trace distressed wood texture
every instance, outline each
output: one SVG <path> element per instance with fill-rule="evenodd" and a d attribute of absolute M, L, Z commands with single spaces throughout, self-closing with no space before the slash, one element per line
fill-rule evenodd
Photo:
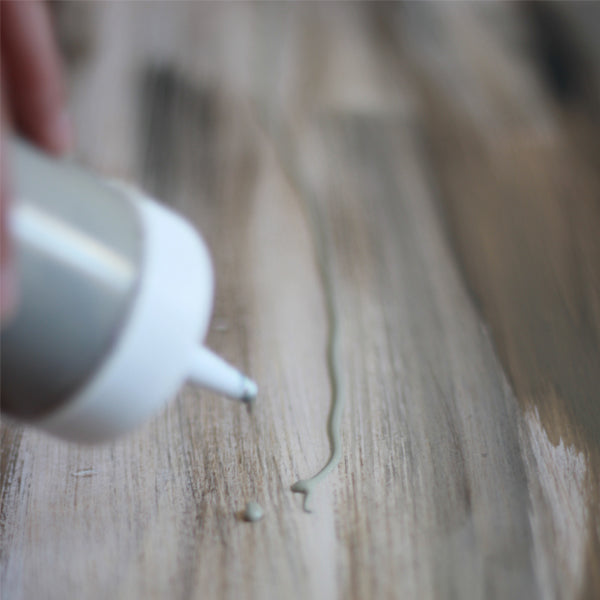
<path fill-rule="evenodd" d="M 585 52 L 542 9 L 505 4 L 231 4 L 137 3 L 63 4 L 57 10 L 81 161 L 107 174 L 133 180 L 189 217 L 205 235 L 216 265 L 217 292 L 209 345 L 256 378 L 262 391 L 254 414 L 197 388 L 185 387 L 164 413 L 130 436 L 104 447 L 74 447 L 29 430 L 2 425 L 0 577 L 1 598 L 357 598 L 599 598 L 600 592 L 600 190 L 596 78 L 577 57 Z M 327 421 L 333 387 L 343 391 L 342 461 L 315 493 L 313 514 L 306 514 L 290 485 L 315 473 L 328 458 Z M 263 505 L 266 518 L 252 525 L 238 516 L 251 499 Z M 339 350 L 339 368 L 332 368 L 327 354 L 333 342 Z"/>

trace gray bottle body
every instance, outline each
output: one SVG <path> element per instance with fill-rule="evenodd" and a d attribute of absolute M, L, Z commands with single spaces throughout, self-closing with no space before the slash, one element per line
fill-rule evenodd
<path fill-rule="evenodd" d="M 88 381 L 111 350 L 131 308 L 136 289 L 143 252 L 142 230 L 138 215 L 129 198 L 111 185 L 67 163 L 53 160 L 18 141 L 12 154 L 15 204 L 12 211 L 11 221 L 17 266 L 20 298 L 16 314 L 3 328 L 1 334 L 1 411 L 22 420 L 35 420 L 46 416 L 69 400 Z"/>

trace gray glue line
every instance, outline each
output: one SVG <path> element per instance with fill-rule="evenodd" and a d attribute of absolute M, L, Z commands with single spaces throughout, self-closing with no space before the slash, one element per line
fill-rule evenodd
<path fill-rule="evenodd" d="M 323 289 L 328 328 L 326 355 L 327 355 L 327 369 L 331 392 L 331 402 L 327 428 L 330 450 L 329 460 L 313 477 L 295 482 L 291 487 L 292 492 L 301 493 L 305 495 L 303 506 L 305 512 L 311 512 L 310 503 L 311 495 L 314 489 L 339 463 L 342 452 L 340 436 L 340 428 L 345 396 L 342 387 L 342 382 L 339 358 L 339 321 L 335 305 L 333 279 L 330 258 L 325 241 L 325 235 L 321 225 L 323 221 L 318 213 L 315 199 L 308 199 L 308 207 L 315 250 L 315 257 Z"/>
<path fill-rule="evenodd" d="M 330 450 L 330 455 L 326 464 L 311 478 L 297 481 L 291 487 L 291 491 L 304 494 L 304 512 L 311 512 L 310 501 L 314 489 L 339 463 L 342 453 L 340 434 L 340 428 L 344 405 L 345 395 L 343 388 L 339 358 L 339 327 L 338 318 L 335 308 L 333 279 L 329 253 L 318 207 L 318 202 L 304 184 L 295 167 L 294 153 L 285 134 L 281 135 L 274 134 L 266 116 L 259 107 L 255 107 L 259 125 L 267 137 L 274 145 L 279 162 L 291 185 L 295 190 L 299 199 L 303 198 L 307 201 L 299 203 L 302 211 L 307 217 L 307 225 L 313 241 L 315 260 L 323 291 L 328 328 L 326 353 L 327 357 L 327 370 L 331 393 L 330 406 L 327 428 Z"/>

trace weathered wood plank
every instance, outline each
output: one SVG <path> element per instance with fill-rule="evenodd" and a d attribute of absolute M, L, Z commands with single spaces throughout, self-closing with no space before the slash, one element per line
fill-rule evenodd
<path fill-rule="evenodd" d="M 429 155 L 438 178 L 443 206 L 452 238 L 470 288 L 489 324 L 525 417 L 524 439 L 533 449 L 526 461 L 533 501 L 532 511 L 539 565 L 548 574 L 558 568 L 555 590 L 562 596 L 596 597 L 600 589 L 600 391 L 600 203 L 600 149 L 598 142 L 597 100 L 584 63 L 570 62 L 580 53 L 558 45 L 554 51 L 566 53 L 562 65 L 563 89 L 548 77 L 548 56 L 539 45 L 540 31 L 522 29 L 518 39 L 508 46 L 504 26 L 523 17 L 518 8 L 502 6 L 480 7 L 479 15 L 457 5 L 426 12 L 413 6 L 417 22 L 433 18 L 442 31 L 433 39 L 428 28 L 406 28 L 401 45 L 412 58 L 414 80 L 420 91 Z M 485 63 L 477 53 L 463 53 L 460 61 L 449 47 L 452 42 L 467 46 L 475 32 L 488 32 Z M 486 117 L 486 128 L 477 119 L 491 102 L 499 103 Z M 443 74 L 449 74 L 462 86 L 440 85 Z M 415 49 L 435 44 L 430 56 Z M 570 8 L 588 14 L 585 4 Z M 487 63 L 500 66 L 494 70 L 484 69 Z M 567 30 L 561 44 L 570 40 Z M 563 87 L 570 80 L 568 95 Z M 558 36 L 554 29 L 545 35 Z"/>
<path fill-rule="evenodd" d="M 596 593 L 594 520 L 599 515 L 594 392 L 599 317 L 596 252 L 597 174 L 579 142 L 586 138 L 557 115 L 551 96 L 535 76 L 535 58 L 513 41 L 527 39 L 528 25 L 510 8 L 396 6 L 172 3 L 65 5 L 65 15 L 79 14 L 66 47 L 80 159 L 108 174 L 134 179 L 195 222 L 211 247 L 217 274 L 217 292 L 209 345 L 258 379 L 262 395 L 254 413 L 188 386 L 163 414 L 129 437 L 98 449 L 70 446 L 31 431 L 1 425 L 0 592 L 3 598 L 307 598 L 577 598 Z M 334 382 L 342 385 L 346 404 L 342 425 L 343 461 L 315 492 L 313 513 L 307 515 L 289 485 L 318 471 L 330 453 L 325 429 Z M 249 499 L 261 502 L 266 518 L 252 525 L 237 515 Z M 333 320 L 339 330 L 339 370 L 327 370 Z M 577 179 L 581 195 L 567 200 L 560 193 Z M 80 22 L 90 30 L 88 36 L 72 36 Z"/>

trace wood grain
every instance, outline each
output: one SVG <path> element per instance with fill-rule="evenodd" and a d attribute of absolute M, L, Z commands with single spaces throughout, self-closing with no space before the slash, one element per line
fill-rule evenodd
<path fill-rule="evenodd" d="M 600 239 L 596 233 L 600 217 L 600 167 L 597 76 L 592 66 L 599 56 L 592 54 L 586 62 L 569 29 L 562 31 L 558 22 L 541 6 L 533 12 L 535 28 L 520 35 L 535 51 L 510 74 L 510 58 L 500 29 L 492 23 L 498 16 L 494 10 L 471 16 L 488 28 L 488 60 L 498 65 L 506 64 L 506 71 L 482 72 L 480 59 L 468 54 L 460 65 L 446 48 L 437 48 L 438 56 L 449 57 L 436 65 L 427 59 L 421 63 L 414 54 L 416 84 L 421 88 L 430 159 L 438 175 L 449 229 L 470 287 L 497 341 L 499 353 L 528 421 L 536 458 L 535 477 L 541 480 L 546 507 L 554 514 L 557 548 L 571 547 L 570 518 L 580 522 L 582 558 L 577 562 L 569 549 L 562 557 L 572 571 L 579 570 L 582 597 L 594 597 L 599 589 L 600 539 L 600 407 L 599 401 L 600 377 Z M 465 82 L 461 95 L 497 98 L 499 89 L 505 91 L 502 105 L 487 117 L 487 128 L 478 127 L 471 115 L 479 111 L 467 110 L 450 85 L 441 95 L 438 83 L 442 69 L 453 70 L 453 75 Z M 474 29 L 460 7 L 453 7 L 441 26 L 466 40 Z M 547 456 L 538 445 L 550 442 L 565 463 L 562 476 L 555 469 L 544 474 Z M 420 31 L 418 44 L 435 43 L 425 30 Z M 581 16 L 593 17 L 582 4 Z M 508 13 L 505 18 L 514 20 L 521 15 Z M 575 489 L 580 501 L 570 496 Z"/>
<path fill-rule="evenodd" d="M 509 5 L 434 5 L 135 3 L 61 5 L 58 14 L 82 161 L 107 174 L 132 179 L 191 219 L 207 238 L 217 272 L 216 308 L 207 344 L 257 379 L 261 397 L 252 416 L 235 404 L 187 386 L 163 413 L 137 432 L 110 445 L 90 448 L 69 445 L 27 429 L 1 424 L 0 591 L 2 598 L 593 598 L 599 596 L 600 518 L 598 394 L 600 319 L 597 144 L 586 107 L 558 108 L 530 45 L 532 25 L 523 13 Z M 319 471 L 330 453 L 325 429 L 334 382 L 345 390 L 341 464 L 315 492 L 314 513 L 306 514 L 290 485 Z M 340 370 L 333 376 L 326 365 L 333 318 L 339 328 Z M 252 525 L 239 518 L 248 500 L 261 503 L 266 518 Z"/>

